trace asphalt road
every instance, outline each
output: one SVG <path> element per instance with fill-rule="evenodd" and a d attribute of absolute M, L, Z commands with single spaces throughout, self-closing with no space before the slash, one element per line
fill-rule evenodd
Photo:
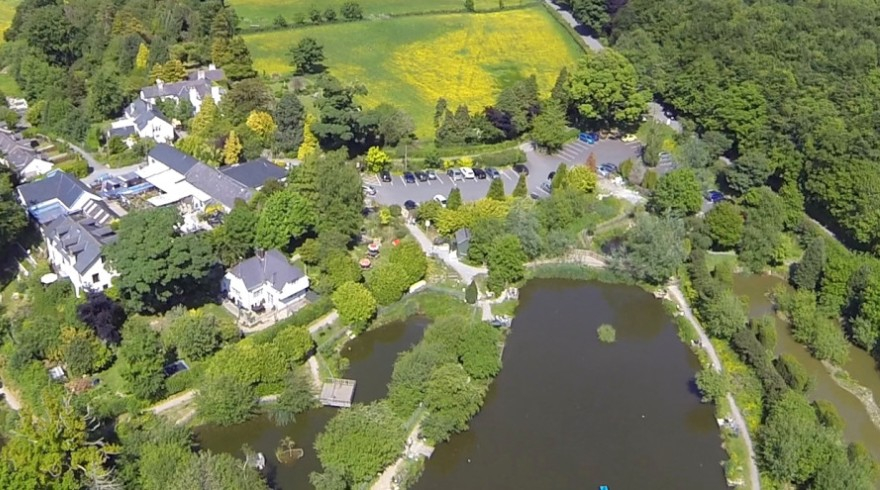
<path fill-rule="evenodd" d="M 529 191 L 540 197 L 547 196 L 546 192 L 539 187 L 547 179 L 549 173 L 555 171 L 561 162 L 578 165 L 584 164 L 591 152 L 595 153 L 597 164 L 610 163 L 616 165 L 629 158 L 636 158 L 639 154 L 640 146 L 637 142 L 627 143 L 617 140 L 602 140 L 591 146 L 581 141 L 570 142 L 557 154 L 548 155 L 527 147 L 526 152 L 528 160 L 525 164 L 530 170 L 527 180 Z M 473 201 L 485 197 L 492 179 L 479 180 L 475 179 L 454 182 L 444 173 L 438 172 L 438 180 L 406 184 L 401 175 L 392 175 L 392 182 L 386 183 L 380 182 L 376 174 L 364 174 L 364 182 L 378 190 L 373 200 L 383 205 L 401 205 L 409 199 L 417 203 L 428 201 L 437 195 L 447 196 L 455 186 L 460 189 L 464 201 Z M 511 194 L 518 180 L 518 175 L 510 167 L 498 168 L 507 194 Z"/>

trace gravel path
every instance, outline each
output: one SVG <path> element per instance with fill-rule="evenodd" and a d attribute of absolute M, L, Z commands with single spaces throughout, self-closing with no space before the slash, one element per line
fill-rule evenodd
<path fill-rule="evenodd" d="M 407 227 L 410 232 L 417 240 L 426 255 L 438 257 L 459 274 L 465 284 L 470 284 L 474 277 L 478 275 L 487 273 L 487 269 L 482 267 L 474 267 L 461 262 L 447 249 L 435 249 L 430 240 L 420 228 L 413 224 L 407 223 Z"/>
<path fill-rule="evenodd" d="M 714 371 L 722 371 L 722 365 L 713 346 L 708 337 L 694 315 L 689 305 L 677 284 L 671 284 L 668 289 L 671 297 L 678 305 L 686 318 L 692 325 L 698 334 L 701 345 L 709 356 Z M 753 444 L 745 421 L 732 395 L 727 393 L 726 398 L 731 410 L 734 421 L 746 445 L 749 456 L 748 470 L 751 490 L 761 490 L 760 481 Z"/>

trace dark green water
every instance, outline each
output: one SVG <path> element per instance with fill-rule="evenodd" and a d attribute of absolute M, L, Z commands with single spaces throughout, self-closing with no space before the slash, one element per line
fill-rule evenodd
<path fill-rule="evenodd" d="M 711 406 L 701 404 L 691 384 L 699 362 L 677 337 L 675 328 L 658 301 L 638 288 L 605 284 L 555 280 L 535 280 L 521 291 L 520 304 L 504 353 L 504 368 L 492 387 L 484 408 L 471 423 L 471 430 L 438 447 L 415 488 L 420 490 L 449 489 L 595 489 L 603 483 L 613 490 L 644 489 L 726 489 L 720 462 L 725 459 Z M 600 344 L 595 329 L 605 322 L 617 328 L 617 343 Z"/>
<path fill-rule="evenodd" d="M 831 401 L 845 421 L 844 435 L 847 441 L 863 443 L 872 454 L 875 460 L 880 461 L 880 431 L 872 422 L 863 404 L 854 396 L 839 386 L 832 378 L 822 364 L 811 355 L 805 347 L 794 340 L 787 323 L 777 317 L 776 322 L 777 337 L 776 354 L 786 353 L 794 356 L 806 369 L 814 379 L 814 386 L 808 395 L 812 400 L 821 399 Z M 736 295 L 748 297 L 751 317 L 758 317 L 774 313 L 772 304 L 767 294 L 775 288 L 785 283 L 781 278 L 765 275 L 743 275 L 735 275 L 733 288 Z M 875 361 L 868 353 L 853 346 L 849 346 L 849 360 L 844 367 L 853 379 L 873 392 L 875 400 L 880 392 L 880 374 L 877 370 Z"/>
<path fill-rule="evenodd" d="M 202 448 L 218 452 L 226 452 L 243 459 L 241 448 L 245 443 L 265 455 L 269 469 L 270 481 L 275 484 L 275 488 L 287 490 L 312 488 L 308 480 L 309 473 L 321 470 L 313 446 L 315 439 L 335 412 L 333 408 L 318 408 L 299 415 L 295 423 L 285 427 L 277 427 L 265 416 L 257 417 L 245 423 L 230 427 L 204 426 L 197 429 L 196 433 Z M 405 351 L 420 341 L 423 332 L 428 322 L 423 317 L 414 317 L 405 322 L 396 322 L 360 336 L 348 343 L 342 352 L 350 361 L 350 368 L 345 372 L 346 377 L 357 381 L 354 402 L 365 403 L 379 399 L 386 395 L 394 362 L 398 353 Z M 280 465 L 274 455 L 280 440 L 286 436 L 291 437 L 305 452 L 304 456 L 292 466 Z"/>
<path fill-rule="evenodd" d="M 613 490 L 644 489 L 726 489 L 721 463 L 725 458 L 711 406 L 700 403 L 692 382 L 699 362 L 677 337 L 673 324 L 656 299 L 637 288 L 591 282 L 535 280 L 521 291 L 520 305 L 504 353 L 504 368 L 489 392 L 485 405 L 467 431 L 438 446 L 416 488 L 421 490 L 512 489 L 595 489 L 603 483 Z M 199 436 L 205 448 L 239 454 L 243 442 L 264 453 L 272 464 L 278 440 L 289 434 L 307 453 L 294 467 L 280 467 L 274 479 L 280 489 L 308 489 L 307 474 L 319 468 L 311 444 L 334 411 L 320 408 L 300 417 L 296 425 L 278 430 L 265 417 L 231 428 L 203 428 Z M 347 355 L 352 361 L 347 376 L 358 380 L 356 401 L 368 401 L 384 396 L 396 354 L 418 341 L 425 324 L 424 319 L 411 319 L 404 324 L 391 325 L 354 340 Z M 600 344 L 595 330 L 604 322 L 617 328 L 617 343 Z"/>

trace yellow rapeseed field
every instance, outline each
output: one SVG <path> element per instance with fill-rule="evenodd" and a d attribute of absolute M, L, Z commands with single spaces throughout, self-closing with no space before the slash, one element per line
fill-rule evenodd
<path fill-rule="evenodd" d="M 399 18 L 379 21 L 348 23 L 246 35 L 245 39 L 251 51 L 257 71 L 270 74 L 282 74 L 292 72 L 285 52 L 305 36 L 316 38 L 325 48 L 325 64 L 331 73 L 344 81 L 363 83 L 370 93 L 360 101 L 369 108 L 386 101 L 401 107 L 413 116 L 420 138 L 433 137 L 433 110 L 438 98 L 444 97 L 453 108 L 459 104 L 467 104 L 472 111 L 478 111 L 493 102 L 498 93 L 513 82 L 535 74 L 542 91 L 549 92 L 560 69 L 573 64 L 581 53 L 580 49 L 541 7 L 482 14 L 453 14 Z"/>
<path fill-rule="evenodd" d="M 472 108 L 480 108 L 491 104 L 504 85 L 506 75 L 521 76 L 536 75 L 540 88 L 550 90 L 560 68 L 573 62 L 573 58 L 564 38 L 559 37 L 553 26 L 545 24 L 551 21 L 536 10 L 521 10 L 512 12 L 474 16 L 467 27 L 446 34 L 438 38 L 410 44 L 397 48 L 389 58 L 388 69 L 396 71 L 403 81 L 416 89 L 424 103 L 432 106 L 438 98 L 444 97 L 453 105 L 463 103 Z"/>

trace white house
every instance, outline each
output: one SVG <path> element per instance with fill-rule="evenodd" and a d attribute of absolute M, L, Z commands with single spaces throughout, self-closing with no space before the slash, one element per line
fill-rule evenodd
<path fill-rule="evenodd" d="M 220 287 L 227 295 L 230 300 L 240 307 L 257 311 L 282 309 L 303 299 L 309 287 L 309 278 L 298 268 L 289 263 L 286 257 L 279 250 L 270 250 L 243 261 L 226 272 Z"/>
<path fill-rule="evenodd" d="M 96 219 L 107 221 L 113 217 L 104 215 L 102 199 L 78 179 L 60 170 L 53 170 L 47 174 L 45 178 L 18 186 L 16 189 L 20 203 L 25 207 L 30 215 L 38 222 L 42 224 L 47 223 L 59 215 L 71 214 L 83 210 L 94 210 Z"/>
<path fill-rule="evenodd" d="M 170 143 L 175 139 L 174 125 L 163 114 L 150 103 L 142 100 L 136 100 L 127 107 L 123 117 L 111 123 L 111 127 L 108 131 L 108 137 L 121 137 L 130 148 L 135 142 L 133 134 L 143 139 L 151 139 L 159 143 Z"/>
<path fill-rule="evenodd" d="M 13 170 L 24 180 L 30 180 L 36 177 L 47 173 L 53 168 L 53 164 L 46 159 L 41 153 L 36 150 L 37 143 L 33 140 L 23 138 L 19 135 L 7 129 L 0 129 L 0 162 Z"/>
<path fill-rule="evenodd" d="M 248 202 L 255 191 L 215 168 L 209 166 L 167 144 L 159 144 L 149 152 L 147 159 L 148 165 L 135 171 L 138 175 L 163 192 L 163 193 L 148 200 L 155 207 L 182 202 L 200 213 L 211 203 L 220 204 L 227 213 L 234 207 L 236 200 L 241 199 Z"/>
<path fill-rule="evenodd" d="M 82 211 L 68 215 L 61 215 L 41 227 L 42 232 L 47 246 L 48 258 L 54 269 L 60 276 L 69 278 L 73 284 L 77 297 L 84 291 L 101 291 L 110 287 L 113 279 L 117 274 L 106 267 L 102 254 L 104 246 L 114 242 L 117 237 L 114 231 L 109 227 L 109 223 L 103 224 Z"/>
<path fill-rule="evenodd" d="M 205 97 L 210 97 L 219 105 L 225 90 L 214 82 L 225 78 L 224 71 L 211 64 L 207 70 L 198 70 L 192 73 L 187 80 L 170 83 L 166 83 L 159 79 L 156 80 L 155 85 L 141 88 L 140 99 L 154 105 L 157 100 L 173 100 L 177 102 L 187 98 L 197 114 Z"/>

